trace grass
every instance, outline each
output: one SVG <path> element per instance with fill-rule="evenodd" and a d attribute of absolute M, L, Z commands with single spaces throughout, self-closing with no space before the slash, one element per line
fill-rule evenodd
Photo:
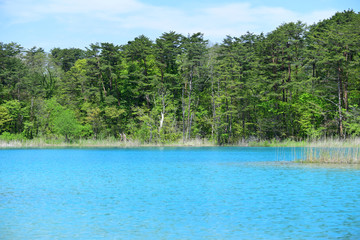
<path fill-rule="evenodd" d="M 283 152 L 281 149 L 285 147 L 292 147 L 293 149 L 294 160 L 301 163 L 324 163 L 331 164 L 335 163 L 342 164 L 360 164 L 360 138 L 356 138 L 343 140 L 329 138 L 327 139 L 302 141 L 286 140 L 281 141 L 277 140 L 263 141 L 248 141 L 244 140 L 232 146 L 257 147 L 277 147 L 277 156 L 281 158 Z M 41 148 L 68 147 L 83 148 L 112 147 L 118 148 L 139 147 L 187 147 L 191 146 L 195 147 L 212 146 L 217 146 L 215 143 L 206 139 L 194 139 L 184 142 L 180 140 L 176 142 L 163 144 L 159 143 L 151 144 L 145 143 L 135 140 L 120 141 L 114 138 L 100 139 L 81 139 L 71 142 L 66 143 L 61 139 L 55 139 L 37 138 L 30 140 L 0 140 L 0 148 Z M 296 159 L 296 152 L 300 146 L 301 148 L 301 159 Z"/>
<path fill-rule="evenodd" d="M 302 155 L 302 159 L 298 162 L 305 163 L 316 163 L 337 164 L 360 164 L 360 147 L 327 147 L 315 148 L 311 147 L 309 148 L 304 148 Z"/>
<path fill-rule="evenodd" d="M 324 138 L 322 139 L 313 139 L 297 141 L 291 139 L 279 140 L 273 139 L 275 140 L 267 140 L 253 141 L 243 142 L 239 145 L 255 147 L 317 147 L 315 148 L 324 147 L 336 147 L 340 148 L 349 147 L 359 147 L 360 145 L 360 138 L 351 138 L 344 140 L 343 140 L 336 138 Z"/>
<path fill-rule="evenodd" d="M 303 163 L 333 164 L 360 164 L 360 138 L 352 138 L 343 140 L 336 138 L 328 138 L 326 139 L 313 140 L 303 141 L 295 141 L 289 140 L 281 142 L 275 142 L 269 143 L 270 146 L 279 148 L 276 155 L 280 156 L 285 153 L 280 149 L 283 147 L 293 147 L 293 158 L 296 162 Z M 299 147 L 301 148 L 300 159 L 298 159 L 297 154 L 294 152 L 299 151 Z"/>
<path fill-rule="evenodd" d="M 61 139 L 57 139 L 55 138 L 51 139 L 41 138 L 17 140 L 0 140 L 0 148 L 35 148 L 74 147 L 82 148 L 113 147 L 123 148 L 134 147 L 156 147 L 167 146 L 171 147 L 184 146 L 194 146 L 198 147 L 205 146 L 214 146 L 216 145 L 212 142 L 205 139 L 194 139 L 184 142 L 181 140 L 171 143 L 142 143 L 136 140 L 131 140 L 121 141 L 117 139 L 113 138 L 99 139 L 81 139 L 70 142 L 65 142 Z"/>
<path fill-rule="evenodd" d="M 264 141 L 256 141 L 248 142 L 248 146 L 267 147 L 277 147 L 277 155 L 278 159 L 284 159 L 285 152 L 281 149 L 284 147 L 292 147 L 293 158 L 296 162 L 303 163 L 337 164 L 360 164 L 360 138 L 352 138 L 344 140 L 336 138 L 327 138 L 325 139 L 321 139 L 301 141 L 296 141 L 288 139 L 281 141 L 276 140 Z M 296 151 L 300 150 L 296 148 L 301 148 L 301 159 L 297 159 Z"/>
<path fill-rule="evenodd" d="M 19 147 L 68 147 L 129 147 L 152 146 L 217 146 L 217 144 L 211 140 L 198 138 L 189 140 L 185 142 L 181 140 L 167 143 L 143 143 L 137 140 L 128 139 L 125 141 L 121 141 L 117 139 L 109 137 L 104 139 L 80 139 L 70 142 L 66 142 L 61 138 L 45 138 L 23 139 L 16 139 L 4 140 L 0 139 L 0 148 Z M 313 147 L 320 148 L 333 147 L 337 148 L 352 147 L 356 147 L 360 146 L 360 138 L 356 138 L 344 140 L 329 138 L 328 139 L 295 141 L 290 139 L 280 140 L 272 139 L 274 140 L 256 140 L 252 139 L 248 140 L 242 140 L 235 144 L 225 145 L 226 146 L 260 147 Z"/>

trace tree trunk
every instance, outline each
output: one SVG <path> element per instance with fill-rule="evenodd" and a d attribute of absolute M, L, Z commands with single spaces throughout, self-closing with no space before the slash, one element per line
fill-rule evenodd
<path fill-rule="evenodd" d="M 100 62 L 97 56 L 97 66 L 99 71 L 100 79 L 103 90 L 105 97 L 107 94 L 107 92 L 104 84 L 103 77 L 100 66 Z"/>
<path fill-rule="evenodd" d="M 189 83 L 189 87 L 188 100 L 188 110 L 187 110 L 188 112 L 187 127 L 189 129 L 187 138 L 188 140 L 190 139 L 191 127 L 191 119 L 192 115 L 191 110 L 192 92 L 192 88 L 193 72 L 193 66 L 190 73 Z"/>
<path fill-rule="evenodd" d="M 348 81 L 347 83 L 348 79 L 348 76 L 346 76 L 346 78 L 343 82 L 343 86 L 342 84 L 343 90 L 342 88 L 343 92 L 343 98 L 345 110 L 347 111 L 349 110 L 348 103 Z"/>
<path fill-rule="evenodd" d="M 342 106 L 342 97 L 341 95 L 342 91 L 341 87 L 342 88 L 341 70 L 340 66 L 339 65 L 338 68 L 338 77 L 337 81 L 338 85 L 338 108 L 339 118 L 338 122 L 339 126 L 339 137 L 342 138 L 344 137 L 343 130 L 343 123 Z"/>
<path fill-rule="evenodd" d="M 164 119 L 166 110 L 165 98 L 165 94 L 161 94 L 163 95 L 162 98 L 162 103 L 161 118 L 159 124 L 159 135 L 160 137 L 160 133 L 161 129 L 163 126 Z"/>
<path fill-rule="evenodd" d="M 186 136 L 185 128 L 186 130 L 185 121 L 185 110 L 186 112 L 185 105 L 185 85 L 182 90 L 182 112 L 183 128 L 183 143 L 185 143 L 185 134 Z"/>
<path fill-rule="evenodd" d="M 211 133 L 211 139 L 214 139 L 214 135 L 216 120 L 216 114 L 215 97 L 215 93 L 214 86 L 213 77 L 211 74 L 211 95 L 212 99 L 211 97 L 212 109 L 213 112 L 212 117 L 213 117 Z"/>

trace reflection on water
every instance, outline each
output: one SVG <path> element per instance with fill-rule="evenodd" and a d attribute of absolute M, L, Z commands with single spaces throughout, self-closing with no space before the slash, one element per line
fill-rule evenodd
<path fill-rule="evenodd" d="M 325 165 L 308 165 L 277 161 L 279 154 L 275 148 L 140 148 L 136 149 L 117 149 L 77 150 L 73 149 L 51 150 L 0 150 L 0 239 L 205 239 L 360 239 L 360 170 L 356 167 Z M 283 154 L 290 159 L 294 150 L 290 149 Z"/>

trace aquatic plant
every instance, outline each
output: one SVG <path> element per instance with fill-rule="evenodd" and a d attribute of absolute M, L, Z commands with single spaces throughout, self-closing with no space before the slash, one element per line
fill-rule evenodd
<path fill-rule="evenodd" d="M 331 163 L 360 164 L 360 147 L 325 147 L 317 148 L 311 147 L 309 148 L 304 148 L 300 162 L 307 163 Z"/>

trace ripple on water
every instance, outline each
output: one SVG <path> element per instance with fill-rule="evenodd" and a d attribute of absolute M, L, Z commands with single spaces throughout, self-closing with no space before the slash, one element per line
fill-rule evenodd
<path fill-rule="evenodd" d="M 360 193 L 358 189 L 360 182 L 360 173 L 358 165 L 308 164 L 276 161 L 276 149 L 268 148 L 250 149 L 238 148 L 158 149 L 154 148 L 117 150 L 112 149 L 84 150 L 69 149 L 45 150 L 26 150 L 0 151 L 0 236 L 4 239 L 201 239 L 359 239 L 360 219 Z"/>

